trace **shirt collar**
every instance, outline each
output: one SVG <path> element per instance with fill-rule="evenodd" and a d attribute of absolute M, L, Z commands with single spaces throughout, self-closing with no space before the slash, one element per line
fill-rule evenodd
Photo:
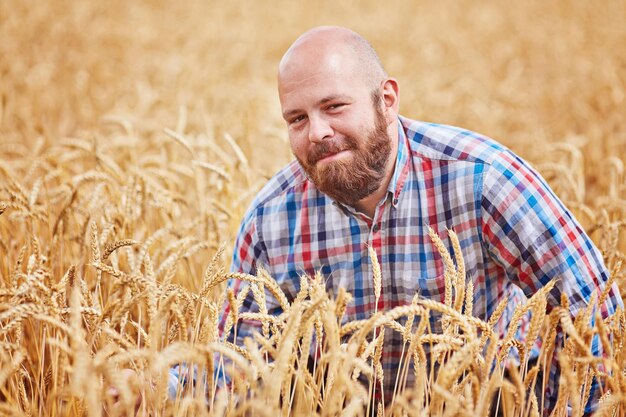
<path fill-rule="evenodd" d="M 392 204 L 395 208 L 398 203 L 400 195 L 402 191 L 408 175 L 409 167 L 409 155 L 410 151 L 408 145 L 408 141 L 403 127 L 402 120 L 398 117 L 398 148 L 394 170 L 394 172 L 388 186 L 388 196 L 390 193 L 392 200 Z"/>

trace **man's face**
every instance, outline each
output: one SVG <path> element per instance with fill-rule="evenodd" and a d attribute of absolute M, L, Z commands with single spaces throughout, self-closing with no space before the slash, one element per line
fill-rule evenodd
<path fill-rule="evenodd" d="M 352 75 L 342 67 L 335 68 L 307 69 L 296 76 L 284 77 L 279 82 L 279 93 L 293 153 L 307 174 L 319 190 L 336 200 L 351 206 L 378 189 L 385 175 L 386 164 L 391 152 L 391 143 L 387 128 L 388 124 L 381 110 L 382 103 L 378 90 L 373 90 L 361 79 Z"/>

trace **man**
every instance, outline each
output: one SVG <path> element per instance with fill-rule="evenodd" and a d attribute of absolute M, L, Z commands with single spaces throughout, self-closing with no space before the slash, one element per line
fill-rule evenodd
<path fill-rule="evenodd" d="M 399 116 L 399 86 L 396 80 L 387 76 L 373 48 L 356 33 L 341 27 L 319 27 L 306 32 L 292 45 L 281 60 L 278 73 L 278 93 L 292 148 L 296 160 L 277 173 L 255 198 L 244 218 L 236 242 L 231 270 L 254 274 L 260 265 L 267 269 L 290 298 L 298 292 L 300 275 L 321 272 L 333 294 L 342 286 L 355 297 L 346 312 L 346 320 L 368 319 L 375 311 L 371 264 L 368 255 L 368 246 L 376 250 L 382 271 L 382 291 L 377 308 L 379 312 L 410 303 L 416 293 L 443 302 L 444 289 L 443 264 L 427 233 L 428 225 L 445 238 L 446 227 L 458 233 L 468 277 L 475 285 L 474 315 L 487 320 L 503 296 L 511 299 L 500 329 L 503 333 L 515 306 L 551 280 L 560 277 L 549 297 L 550 306 L 558 305 L 562 293 L 569 299 L 572 315 L 586 306 L 592 292 L 602 288 L 608 277 L 601 255 L 569 212 L 539 176 L 525 162 L 492 139 L 458 128 L 414 121 Z M 382 362 L 385 370 L 385 398 L 390 398 L 402 341 L 399 335 L 386 339 Z M 601 309 L 604 315 L 613 313 L 622 302 L 615 286 Z M 558 382 L 552 374 L 546 397 L 552 398 Z M 257 329 L 241 326 L 238 330 L 240 339 Z M 255 308 L 247 299 L 242 309 Z M 236 292 L 241 282 L 230 282 Z M 276 304 L 270 313 L 280 313 Z"/>

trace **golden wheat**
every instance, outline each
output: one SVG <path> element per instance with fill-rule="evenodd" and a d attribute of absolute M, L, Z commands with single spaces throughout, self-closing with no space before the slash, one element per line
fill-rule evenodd
<path fill-rule="evenodd" d="M 79 3 L 25 1 L 0 3 L 0 247 L 0 414 L 15 416 L 133 415 L 140 394 L 139 414 L 158 416 L 211 415 L 425 416 L 487 415 L 499 412 L 504 416 L 581 415 L 594 377 L 600 381 L 602 392 L 597 415 L 613 416 L 626 414 L 625 339 L 626 317 L 622 311 L 604 319 L 594 308 L 603 304 L 612 285 L 626 292 L 626 221 L 623 108 L 626 97 L 623 2 L 611 0 L 602 4 L 533 1 L 513 4 L 450 2 L 412 5 L 402 1 L 301 4 L 280 0 L 276 5 L 201 2 Z M 516 310 L 507 335 L 499 341 L 495 328 L 507 305 L 504 299 L 490 317 L 473 317 L 474 284 L 468 280 L 458 237 L 449 229 L 447 247 L 441 231 L 428 231 L 441 257 L 445 281 L 444 303 L 420 299 L 360 321 L 345 322 L 353 296 L 344 290 L 328 295 L 322 275 L 300 277 L 298 294 L 290 300 L 264 268 L 254 275 L 227 272 L 231 244 L 247 204 L 271 174 L 291 158 L 275 94 L 275 66 L 291 40 L 311 26 L 328 22 L 352 26 L 373 42 L 387 68 L 401 83 L 403 113 L 489 133 L 533 162 L 596 243 L 611 274 L 606 287 L 585 310 L 571 317 L 566 296 L 559 307 L 548 310 L 549 284 Z M 383 388 L 381 356 L 391 331 L 401 333 L 403 346 L 393 397 L 374 404 L 372 397 Z M 225 304 L 232 306 L 224 326 L 238 331 L 243 321 L 258 322 L 260 331 L 239 346 L 219 337 L 220 311 Z M 542 392 L 555 350 L 563 373 L 556 410 L 545 410 Z M 376 307 L 385 286 L 377 251 L 368 247 Z M 169 400 L 167 370 L 182 363 L 181 377 L 189 383 Z M 531 312 L 526 341 L 515 339 L 520 317 Z M 443 331 L 435 334 L 428 325 L 433 314 L 442 315 Z M 230 278 L 246 282 L 235 295 L 224 288 Z M 258 304 L 258 314 L 240 310 L 246 296 Z M 536 340 L 542 343 L 537 363 L 527 361 Z M 592 342 L 602 345 L 603 357 L 590 355 Z M 279 316 L 267 313 L 274 302 L 283 310 Z M 519 363 L 509 360 L 512 351 L 519 353 Z M 224 373 L 233 383 L 224 389 Z"/>

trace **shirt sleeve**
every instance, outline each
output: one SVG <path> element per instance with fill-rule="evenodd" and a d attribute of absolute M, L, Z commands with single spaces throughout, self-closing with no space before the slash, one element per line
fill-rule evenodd
<path fill-rule="evenodd" d="M 253 275 L 257 275 L 257 268 L 261 267 L 268 268 L 268 262 L 267 251 L 261 238 L 257 225 L 260 217 L 257 213 L 253 212 L 244 218 L 235 242 L 231 267 L 231 272 L 242 273 Z M 245 337 L 251 337 L 254 332 L 260 331 L 261 323 L 255 320 L 238 320 L 235 337 L 234 326 L 228 334 L 223 334 L 226 321 L 230 312 L 230 307 L 227 300 L 221 310 L 219 330 L 223 339 L 241 346 Z M 249 291 L 242 304 L 239 312 L 259 312 L 259 307 L 254 298 L 253 292 Z M 236 297 L 249 283 L 236 279 L 230 279 L 227 286 L 232 289 Z M 278 304 L 266 290 L 265 295 L 268 314 L 279 314 Z"/>
<path fill-rule="evenodd" d="M 560 304 L 561 293 L 565 295 L 569 301 L 572 317 L 586 307 L 593 292 L 601 293 L 608 279 L 608 274 L 599 251 L 570 212 L 565 207 L 541 177 L 525 161 L 506 150 L 490 166 L 486 172 L 483 183 L 483 196 L 481 204 L 483 244 L 492 259 L 504 268 L 507 278 L 529 297 L 551 280 L 556 279 L 556 284 L 548 296 L 548 310 Z M 605 302 L 599 308 L 604 319 L 623 306 L 617 286 L 613 285 Z M 553 359 L 547 389 L 550 401 L 556 401 L 558 381 L 557 359 Z M 594 341 L 592 348 L 594 355 L 601 355 L 600 344 Z M 563 335 L 557 335 L 560 341 Z M 596 386 L 593 391 L 597 395 Z"/>
<path fill-rule="evenodd" d="M 259 236 L 259 232 L 257 228 L 257 223 L 259 219 L 259 215 L 258 210 L 250 210 L 245 216 L 241 224 L 235 241 L 231 266 L 231 272 L 238 272 L 250 274 L 256 274 L 257 265 L 262 265 L 268 262 L 264 245 Z"/>

